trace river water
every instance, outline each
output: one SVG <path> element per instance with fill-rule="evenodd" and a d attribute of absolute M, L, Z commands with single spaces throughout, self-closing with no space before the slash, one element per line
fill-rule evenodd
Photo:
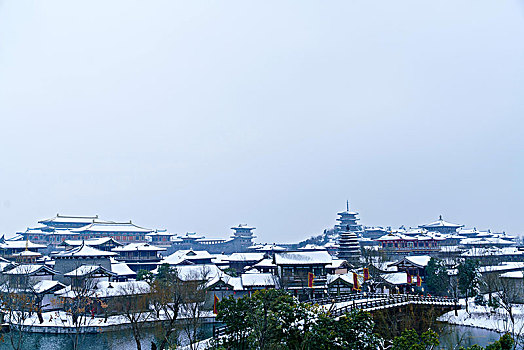
<path fill-rule="evenodd" d="M 132 334 L 129 330 L 119 332 L 109 332 L 97 334 L 88 334 L 81 336 L 79 350 L 131 350 L 136 349 L 136 343 Z M 27 333 L 23 342 L 22 350 L 67 350 L 72 349 L 72 339 L 70 335 L 62 335 L 31 333 Z M 151 349 L 151 342 L 157 339 L 158 335 L 158 331 L 154 329 L 148 329 L 144 331 L 144 337 L 142 343 L 142 350 L 147 350 Z M 11 336 L 16 337 L 18 333 L 14 332 L 11 334 L 7 333 L 3 335 L 3 341 L 0 345 L 0 350 L 14 349 L 11 345 Z M 212 325 L 204 325 L 201 328 L 200 338 L 204 339 L 212 336 Z M 179 341 L 182 345 L 187 343 L 187 338 L 181 333 L 179 336 Z"/>
<path fill-rule="evenodd" d="M 501 334 L 495 332 L 482 329 L 463 326 L 446 325 L 438 331 L 441 332 L 439 349 L 452 349 L 455 345 L 459 344 L 466 347 L 476 344 L 485 346 L 499 339 Z M 127 332 L 119 332 L 105 333 L 94 335 L 86 335 L 82 338 L 80 350 L 129 350 L 136 349 L 136 345 L 133 337 L 131 333 Z M 72 349 L 71 338 L 67 335 L 35 334 L 29 334 L 25 337 L 23 350 L 65 350 Z M 155 339 L 155 330 L 149 330 L 144 338 L 142 342 L 143 350 L 149 350 L 151 347 L 151 341 Z M 10 334 L 4 334 L 4 341 L 0 345 L 0 350 L 12 349 L 10 342 Z M 202 338 L 210 337 L 212 333 L 212 328 L 209 324 L 202 328 Z M 184 338 L 181 334 L 180 341 L 184 344 Z"/>
<path fill-rule="evenodd" d="M 443 324 L 439 332 L 440 336 L 439 338 L 440 344 L 438 349 L 455 349 L 457 345 L 468 347 L 477 344 L 484 347 L 487 345 L 492 343 L 500 338 L 502 334 L 496 332 L 473 327 Z"/>

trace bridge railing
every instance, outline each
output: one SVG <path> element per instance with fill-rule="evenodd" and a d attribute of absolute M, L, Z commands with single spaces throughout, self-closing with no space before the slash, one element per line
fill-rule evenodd
<path fill-rule="evenodd" d="M 387 298 L 382 299 L 368 300 L 358 303 L 349 304 L 331 311 L 331 316 L 337 317 L 353 310 L 371 310 L 369 309 L 392 307 L 408 304 L 419 304 L 417 303 L 426 304 L 448 306 L 458 306 L 457 300 L 452 298 L 419 296 L 413 295 L 407 295 L 388 295 Z"/>
<path fill-rule="evenodd" d="M 356 293 L 354 294 L 350 294 L 342 296 L 330 297 L 321 298 L 317 299 L 313 299 L 306 301 L 306 303 L 313 304 L 323 305 L 328 304 L 344 302 L 355 300 L 375 298 L 384 298 L 388 297 L 388 294 L 378 293 L 371 293 L 367 294 L 361 293 Z"/>
<path fill-rule="evenodd" d="M 226 334 L 227 328 L 227 326 L 225 325 L 221 326 L 217 326 L 213 325 L 213 338 L 218 338 Z"/>

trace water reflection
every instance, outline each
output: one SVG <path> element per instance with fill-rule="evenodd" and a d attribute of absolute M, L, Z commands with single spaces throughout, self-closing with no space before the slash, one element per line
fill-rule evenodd
<path fill-rule="evenodd" d="M 437 349 L 456 349 L 460 346 L 468 347 L 476 344 L 485 346 L 499 339 L 501 335 L 493 331 L 463 326 L 457 326 L 445 324 L 440 324 L 437 330 L 440 335 L 440 345 Z M 123 350 L 136 349 L 135 339 L 130 331 L 122 331 L 92 335 L 86 335 L 82 338 L 80 350 Z M 72 349 L 72 342 L 70 336 L 66 335 L 38 334 L 28 334 L 25 339 L 23 349 L 26 350 L 67 350 Z M 150 329 L 144 332 L 144 338 L 142 341 L 142 348 L 146 350 L 151 348 L 151 343 L 158 335 L 158 331 L 154 329 Z M 202 333 L 200 337 L 205 338 L 210 337 L 212 333 L 212 325 L 204 325 L 201 329 Z M 4 334 L 4 342 L 0 344 L 0 350 L 12 349 L 9 339 L 9 334 Z M 182 333 L 179 336 L 179 342 L 183 344 L 187 341 Z"/>
<path fill-rule="evenodd" d="M 441 324 L 437 331 L 440 335 L 439 338 L 440 344 L 438 349 L 458 349 L 460 346 L 469 347 L 475 344 L 485 347 L 487 345 L 492 343 L 500 338 L 501 334 L 496 332 L 483 329 L 464 326 Z"/>
<path fill-rule="evenodd" d="M 136 349 L 136 344 L 133 336 L 130 331 L 121 331 L 119 332 L 112 332 L 97 334 L 90 334 L 82 336 L 80 343 L 79 350 L 105 350 L 109 349 L 116 350 L 123 350 Z M 22 350 L 68 350 L 73 348 L 72 343 L 71 336 L 67 335 L 41 334 L 32 333 L 25 335 Z M 158 330 L 152 328 L 144 331 L 144 336 L 142 342 L 142 349 L 151 349 L 151 342 L 158 339 Z M 4 350 L 13 349 L 10 342 L 10 334 L 3 334 L 4 338 L 2 343 L 0 343 L 0 350 Z M 212 336 L 212 325 L 204 325 L 201 329 L 201 337 L 206 338 Z M 179 336 L 179 341 L 182 345 L 187 342 L 182 332 Z"/>

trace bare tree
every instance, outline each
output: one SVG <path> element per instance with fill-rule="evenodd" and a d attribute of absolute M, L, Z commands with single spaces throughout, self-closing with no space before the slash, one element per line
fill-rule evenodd
<path fill-rule="evenodd" d="M 148 321 L 152 320 L 153 316 L 152 311 L 150 308 L 151 288 L 147 282 L 135 281 L 120 283 L 116 289 L 112 302 L 108 302 L 108 308 L 115 312 L 119 313 L 125 319 L 129 322 L 136 344 L 138 350 L 142 350 L 141 342 L 143 338 L 143 330 L 146 326 Z"/>
<path fill-rule="evenodd" d="M 68 334 L 72 342 L 72 346 L 73 350 L 77 350 L 85 337 L 88 327 L 93 325 L 94 316 L 97 306 L 103 309 L 107 308 L 106 304 L 95 296 L 95 288 L 98 281 L 89 274 L 83 275 L 78 274 L 72 279 L 72 283 L 63 295 L 56 299 L 55 303 L 65 311 L 68 317 L 64 319 L 57 313 L 56 316 L 63 326 L 71 330 Z"/>
<path fill-rule="evenodd" d="M 173 336 L 176 332 L 175 325 L 179 314 L 180 306 L 182 302 L 181 283 L 178 277 L 177 269 L 167 264 L 159 266 L 158 272 L 151 286 L 151 300 L 158 319 L 164 319 L 161 323 L 161 339 L 158 345 L 154 344 L 154 348 L 158 350 L 164 350 L 168 346 L 173 346 Z"/>
<path fill-rule="evenodd" d="M 515 342 L 517 347 L 523 341 L 522 337 L 524 329 L 524 323 L 517 324 L 513 308 L 514 306 L 513 304 L 518 294 L 518 291 L 512 283 L 507 279 L 501 278 L 499 277 L 496 284 L 498 290 L 495 294 L 499 305 L 505 312 L 509 318 L 510 322 L 506 331 L 510 333 Z"/>
<path fill-rule="evenodd" d="M 210 271 L 208 267 L 203 266 L 198 270 L 192 271 L 184 277 L 181 288 L 181 295 L 182 299 L 181 308 L 181 312 L 184 318 L 184 322 L 182 324 L 182 330 L 189 342 L 189 346 L 190 350 L 197 350 L 198 348 L 199 333 L 202 323 L 202 313 L 204 310 L 208 288 L 208 279 Z"/>
<path fill-rule="evenodd" d="M 485 292 L 487 292 L 488 296 L 489 305 L 491 305 L 493 301 L 493 295 L 498 289 L 500 283 L 500 279 L 498 273 L 496 272 L 492 272 L 488 271 L 482 275 L 483 285 L 484 289 L 485 287 Z"/>
<path fill-rule="evenodd" d="M 33 269 L 32 265 L 21 265 L 15 267 L 17 273 L 3 275 L 1 282 L 1 302 L 2 308 L 7 317 L 11 330 L 8 334 L 8 338 L 13 349 L 17 350 L 22 348 L 27 334 L 26 330 L 36 322 L 34 315 L 38 313 L 40 320 L 41 316 L 39 302 L 35 288 L 38 282 L 30 275 Z"/>

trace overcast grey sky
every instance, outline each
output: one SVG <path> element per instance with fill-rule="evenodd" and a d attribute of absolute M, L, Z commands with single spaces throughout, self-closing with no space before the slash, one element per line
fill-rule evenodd
<path fill-rule="evenodd" d="M 524 194 L 524 0 L 418 1 L 128 1 L 0 1 L 0 232 L 10 235 L 54 214 L 98 214 L 107 219 L 130 220 L 145 227 L 164 228 L 176 233 L 195 230 L 213 238 L 227 235 L 232 224 L 245 223 L 256 226 L 260 242 L 293 242 L 317 233 L 334 224 L 337 213 L 348 198 L 365 225 L 420 225 L 443 215 L 445 219 L 472 227 L 524 234 L 523 206 Z"/>

